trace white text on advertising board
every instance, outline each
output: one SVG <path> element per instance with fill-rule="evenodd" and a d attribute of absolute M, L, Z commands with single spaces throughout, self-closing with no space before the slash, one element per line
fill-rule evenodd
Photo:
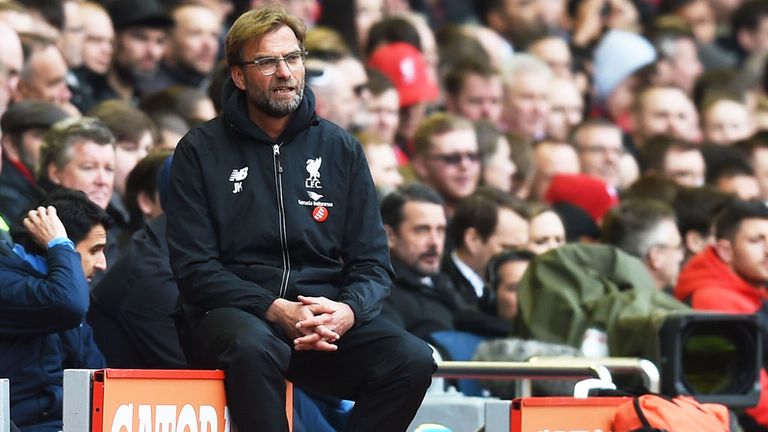
<path fill-rule="evenodd" d="M 224 408 L 223 417 L 219 414 L 214 406 L 208 405 L 201 405 L 196 408 L 189 404 L 184 404 L 179 411 L 177 405 L 138 405 L 134 410 L 134 403 L 120 405 L 115 412 L 114 419 L 110 428 L 110 432 L 219 432 L 219 420 L 223 418 L 224 427 L 223 432 L 230 432 L 230 417 L 228 409 Z"/>

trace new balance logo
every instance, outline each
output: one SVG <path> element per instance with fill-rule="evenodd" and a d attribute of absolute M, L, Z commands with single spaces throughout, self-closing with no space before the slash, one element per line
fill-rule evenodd
<path fill-rule="evenodd" d="M 242 181 L 246 179 L 248 174 L 248 166 L 240 169 L 234 169 L 229 177 L 229 181 L 234 183 L 234 188 L 232 192 L 234 194 L 238 193 L 242 191 Z"/>

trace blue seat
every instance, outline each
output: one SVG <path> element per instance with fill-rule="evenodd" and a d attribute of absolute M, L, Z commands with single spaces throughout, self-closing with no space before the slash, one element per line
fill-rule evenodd
<path fill-rule="evenodd" d="M 430 339 L 446 360 L 461 361 L 471 361 L 479 344 L 484 341 L 486 337 L 470 332 L 455 330 L 446 330 L 430 333 Z M 457 379 L 457 389 L 467 396 L 483 396 L 483 392 L 479 382 L 475 379 Z"/>

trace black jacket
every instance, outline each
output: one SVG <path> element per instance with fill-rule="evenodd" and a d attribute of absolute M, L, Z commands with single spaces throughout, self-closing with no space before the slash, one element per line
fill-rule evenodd
<path fill-rule="evenodd" d="M 178 290 L 168 260 L 168 251 L 165 236 L 166 217 L 161 216 L 150 221 L 145 228 L 134 235 L 129 250 L 104 276 L 91 292 L 91 302 L 87 318 L 94 331 L 95 340 L 106 358 L 108 367 L 149 369 L 186 368 L 186 360 L 179 343 L 175 326 L 171 316 L 177 302 Z"/>
<path fill-rule="evenodd" d="M 459 301 L 449 279 L 441 274 L 431 276 L 432 286 L 425 284 L 419 275 L 395 258 L 392 258 L 392 264 L 395 271 L 395 282 L 390 296 L 385 302 L 382 315 L 389 319 L 408 331 L 423 339 L 428 339 L 430 334 L 437 331 L 450 330 L 454 328 L 454 315 L 459 305 Z"/>
<path fill-rule="evenodd" d="M 380 303 L 389 293 L 392 272 L 375 190 L 361 146 L 343 129 L 315 115 L 315 97 L 308 87 L 291 123 L 277 140 L 273 140 L 248 118 L 245 95 L 228 80 L 223 115 L 192 130 L 181 140 L 174 155 L 167 211 L 167 234 L 172 268 L 178 281 L 182 311 L 189 321 L 210 310 L 222 307 L 236 307 L 263 318 L 269 306 L 279 297 L 295 300 L 298 294 L 326 297 L 347 303 L 354 312 L 356 324 L 368 321 L 380 312 Z"/>
<path fill-rule="evenodd" d="M 441 272 L 447 276 L 451 281 L 462 302 L 462 306 L 472 306 L 477 307 L 483 302 L 483 298 L 478 298 L 475 289 L 471 283 L 456 265 L 452 258 L 452 255 L 448 254 L 443 257 L 441 264 Z M 484 287 L 483 297 L 488 297 L 487 289 Z"/>

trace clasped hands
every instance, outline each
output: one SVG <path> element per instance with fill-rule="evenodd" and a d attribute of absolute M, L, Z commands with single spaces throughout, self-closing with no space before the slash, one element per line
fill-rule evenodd
<path fill-rule="evenodd" d="M 269 321 L 277 323 L 289 337 L 293 339 L 294 349 L 298 351 L 316 350 L 321 351 L 334 351 L 338 348 L 335 343 L 354 325 L 354 314 L 349 306 L 345 303 L 334 301 L 324 297 L 312 297 L 298 296 L 298 302 L 294 302 L 284 299 L 276 299 L 268 310 L 266 317 Z"/>

